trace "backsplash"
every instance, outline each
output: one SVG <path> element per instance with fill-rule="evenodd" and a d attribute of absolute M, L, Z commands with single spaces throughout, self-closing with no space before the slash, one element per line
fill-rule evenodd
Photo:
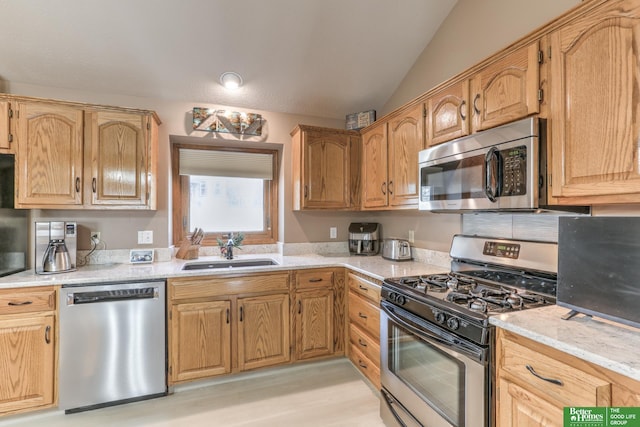
<path fill-rule="evenodd" d="M 462 233 L 468 235 L 472 235 L 523 240 L 554 242 L 558 242 L 558 225 L 560 216 L 576 216 L 576 214 L 570 213 L 513 214 L 497 213 L 473 213 L 473 214 L 462 214 Z"/>

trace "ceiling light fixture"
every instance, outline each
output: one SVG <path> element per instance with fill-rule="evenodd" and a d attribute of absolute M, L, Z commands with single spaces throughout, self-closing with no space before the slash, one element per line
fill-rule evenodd
<path fill-rule="evenodd" d="M 224 72 L 220 77 L 220 82 L 225 88 L 230 89 L 237 89 L 242 85 L 243 81 L 242 77 L 238 74 L 234 72 Z"/>

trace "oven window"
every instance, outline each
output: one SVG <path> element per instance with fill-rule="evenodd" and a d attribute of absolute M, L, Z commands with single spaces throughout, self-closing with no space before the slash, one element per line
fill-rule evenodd
<path fill-rule="evenodd" d="M 454 200 L 480 198 L 485 198 L 483 190 L 484 186 L 484 173 L 485 155 L 479 155 L 458 160 L 435 166 L 424 166 L 420 168 L 421 198 L 422 201 L 440 200 Z"/>
<path fill-rule="evenodd" d="M 450 423 L 456 426 L 463 427 L 464 423 L 465 367 L 464 363 L 402 329 L 391 322 L 389 322 L 390 332 L 389 370 L 401 380 Z"/>

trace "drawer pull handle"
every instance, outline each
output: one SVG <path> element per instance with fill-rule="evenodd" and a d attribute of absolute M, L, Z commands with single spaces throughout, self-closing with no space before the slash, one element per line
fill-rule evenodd
<path fill-rule="evenodd" d="M 50 336 L 51 326 L 47 325 L 45 329 L 45 340 L 46 344 L 48 344 L 52 341 L 50 341 Z"/>
<path fill-rule="evenodd" d="M 367 365 L 366 364 L 362 362 L 363 361 L 359 359 L 358 362 L 359 366 L 363 368 L 363 369 L 367 369 Z"/>
<path fill-rule="evenodd" d="M 23 306 L 32 304 L 32 301 L 24 301 L 22 302 L 8 302 L 8 305 L 11 306 Z"/>
<path fill-rule="evenodd" d="M 308 282 L 313 283 L 321 282 L 324 280 L 321 278 L 313 278 L 308 280 L 310 281 Z"/>
<path fill-rule="evenodd" d="M 360 345 L 364 347 L 367 347 L 367 343 L 362 340 L 363 339 L 358 339 L 359 346 Z"/>
<path fill-rule="evenodd" d="M 364 286 L 360 285 L 359 284 L 359 289 L 363 291 L 368 292 L 368 288 Z"/>
<path fill-rule="evenodd" d="M 563 382 L 560 380 L 551 378 L 547 378 L 540 375 L 536 372 L 535 371 L 533 367 L 529 365 L 526 365 L 527 370 L 533 375 L 538 378 L 545 381 L 561 386 L 563 386 Z"/>
<path fill-rule="evenodd" d="M 358 315 L 361 318 L 366 319 L 369 317 L 361 312 L 359 312 Z"/>

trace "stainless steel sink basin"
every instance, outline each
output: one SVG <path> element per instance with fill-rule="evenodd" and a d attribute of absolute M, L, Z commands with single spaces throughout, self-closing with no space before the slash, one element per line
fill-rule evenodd
<path fill-rule="evenodd" d="M 263 266 L 278 265 L 278 263 L 271 259 L 253 259 L 251 260 L 228 260 L 220 261 L 198 262 L 187 263 L 182 268 L 182 270 L 195 270 L 220 269 L 238 267 L 246 267 Z"/>

